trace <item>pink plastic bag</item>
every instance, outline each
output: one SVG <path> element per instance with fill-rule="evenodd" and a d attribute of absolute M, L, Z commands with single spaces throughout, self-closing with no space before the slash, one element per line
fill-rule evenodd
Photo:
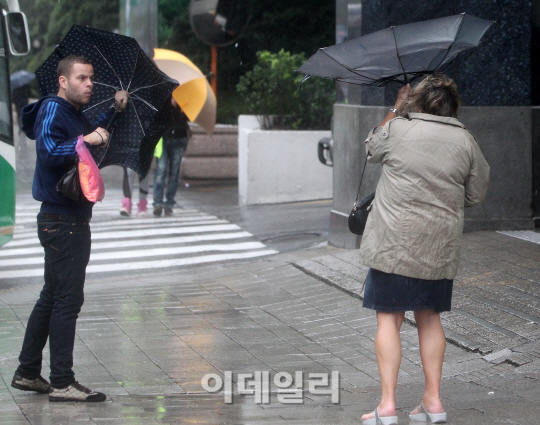
<path fill-rule="evenodd" d="M 95 203 L 102 200 L 104 198 L 105 192 L 104 183 L 99 169 L 83 140 L 82 134 L 78 139 L 76 146 L 76 150 L 79 156 L 79 162 L 78 167 L 80 183 L 83 194 L 88 200 Z"/>

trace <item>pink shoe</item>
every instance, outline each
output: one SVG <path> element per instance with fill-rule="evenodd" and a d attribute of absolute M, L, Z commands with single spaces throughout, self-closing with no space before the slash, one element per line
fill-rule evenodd
<path fill-rule="evenodd" d="M 148 215 L 147 206 L 147 200 L 139 200 L 138 205 L 137 203 L 138 211 L 138 216 L 142 217 L 146 217 Z"/>
<path fill-rule="evenodd" d="M 131 217 L 132 204 L 131 199 L 126 197 L 122 201 L 122 206 L 120 209 L 120 215 L 129 217 L 130 215 Z"/>

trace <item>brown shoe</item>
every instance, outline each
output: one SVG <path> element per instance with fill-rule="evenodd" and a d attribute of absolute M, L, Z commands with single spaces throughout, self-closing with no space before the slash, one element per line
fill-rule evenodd
<path fill-rule="evenodd" d="M 40 376 L 34 379 L 27 379 L 15 374 L 11 382 L 11 386 L 17 389 L 25 391 L 34 391 L 40 393 L 48 393 L 50 386 L 49 382 Z"/>
<path fill-rule="evenodd" d="M 106 395 L 102 393 L 92 391 L 76 381 L 64 388 L 57 388 L 51 387 L 51 391 L 49 393 L 49 402 L 69 402 L 73 401 L 78 402 L 101 402 L 106 400 Z"/>
<path fill-rule="evenodd" d="M 172 216 L 173 214 L 173 209 L 171 208 L 165 208 L 165 216 L 168 217 Z"/>

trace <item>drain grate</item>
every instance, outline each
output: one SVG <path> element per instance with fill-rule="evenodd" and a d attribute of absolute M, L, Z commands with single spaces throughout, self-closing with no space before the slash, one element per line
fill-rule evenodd
<path fill-rule="evenodd" d="M 322 236 L 320 233 L 312 232 L 305 232 L 301 233 L 291 233 L 278 235 L 269 237 L 261 240 L 264 243 L 280 243 L 284 242 L 297 241 L 309 239 L 318 238 Z"/>

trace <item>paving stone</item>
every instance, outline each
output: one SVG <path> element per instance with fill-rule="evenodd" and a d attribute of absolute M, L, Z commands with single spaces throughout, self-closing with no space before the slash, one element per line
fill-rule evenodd
<path fill-rule="evenodd" d="M 216 424 L 273 424 L 277 423 L 312 424 L 360 423 L 361 414 L 372 410 L 379 398 L 378 369 L 374 352 L 375 312 L 363 309 L 358 299 L 366 270 L 357 262 L 358 252 L 327 248 L 307 253 L 289 254 L 260 262 L 228 267 L 207 267 L 172 278 L 165 273 L 141 278 L 138 282 L 101 280 L 87 286 L 87 300 L 80 317 L 75 352 L 76 377 L 91 388 L 104 390 L 110 399 L 95 406 L 72 403 L 56 406 L 48 403 L 46 396 L 22 393 L 9 387 L 28 317 L 39 290 L 0 293 L 0 406 L 2 424 L 70 424 L 79 422 L 97 424 L 203 423 Z M 533 402 L 539 395 L 540 334 L 532 323 L 540 310 L 540 253 L 530 249 L 530 243 L 487 232 L 464 235 L 463 264 L 455 284 L 456 310 L 442 316 L 449 337 L 475 353 L 448 344 L 443 370 L 443 395 L 452 424 L 512 422 L 532 425 Z M 238 396 L 237 374 L 258 371 L 304 373 L 302 383 L 306 388 L 308 373 L 339 371 L 341 404 L 333 406 L 327 397 L 305 393 L 301 406 L 278 403 L 275 382 L 270 384 L 271 404 L 255 404 L 253 396 Z M 403 357 L 397 392 L 400 421 L 406 421 L 406 411 L 418 405 L 424 387 L 416 329 L 406 322 L 402 327 Z M 225 393 L 209 394 L 202 386 L 201 379 L 210 372 L 223 378 L 227 372 L 233 373 L 234 404 L 225 404 Z"/>

